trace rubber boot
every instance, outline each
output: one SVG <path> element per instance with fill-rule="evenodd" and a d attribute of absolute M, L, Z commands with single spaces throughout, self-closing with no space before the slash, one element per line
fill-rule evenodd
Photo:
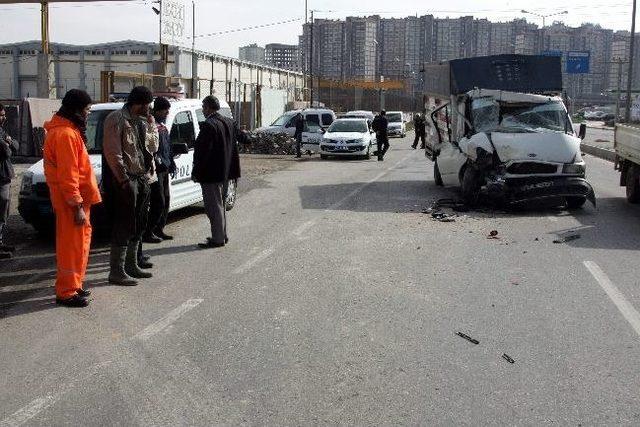
<path fill-rule="evenodd" d="M 112 246 L 110 256 L 110 273 L 108 279 L 109 283 L 121 286 L 135 286 L 139 283 L 134 279 L 125 273 L 125 259 L 127 251 L 127 246 Z"/>
<path fill-rule="evenodd" d="M 125 265 L 125 272 L 130 276 L 134 278 L 151 278 L 152 274 L 144 271 L 139 267 L 137 259 L 138 252 L 138 248 L 140 243 L 138 240 L 134 242 L 130 242 L 127 247 Z"/>

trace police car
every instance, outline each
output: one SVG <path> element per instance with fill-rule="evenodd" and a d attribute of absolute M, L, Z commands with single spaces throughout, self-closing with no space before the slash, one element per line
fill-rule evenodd
<path fill-rule="evenodd" d="M 201 123 L 205 121 L 200 100 L 193 99 L 171 100 L 171 108 L 166 124 L 170 134 L 170 140 L 176 149 L 175 161 L 177 169 L 175 176 L 170 179 L 170 212 L 202 202 L 201 186 L 191 180 L 193 160 L 193 147 Z M 54 224 L 54 217 L 44 173 L 43 161 L 41 160 L 29 168 L 23 175 L 20 191 L 18 210 L 23 219 L 37 230 L 44 233 L 52 231 Z M 92 106 L 87 125 L 87 147 L 97 180 L 101 184 L 103 128 L 105 119 L 111 112 L 123 108 L 124 102 L 96 104 Z M 236 198 L 236 181 L 230 182 L 226 202 L 227 210 L 233 209 Z M 102 205 L 98 205 L 92 213 L 92 222 L 98 226 L 106 223 Z M 232 118 L 231 108 L 224 100 L 220 101 L 222 115 Z"/>

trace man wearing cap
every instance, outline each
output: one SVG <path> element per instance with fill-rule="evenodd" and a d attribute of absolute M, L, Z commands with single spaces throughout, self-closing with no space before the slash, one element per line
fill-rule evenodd
<path fill-rule="evenodd" d="M 66 93 L 59 111 L 44 126 L 47 132 L 43 151 L 44 171 L 56 220 L 56 250 L 57 274 L 55 286 L 57 304 L 73 307 L 86 307 L 90 291 L 82 288 L 89 256 L 92 229 L 90 221 L 91 206 L 101 202 L 101 198 L 96 179 L 86 147 L 86 123 L 92 100 L 84 90 L 72 89 Z"/>
<path fill-rule="evenodd" d="M 153 155 L 157 150 L 159 137 L 156 123 L 150 112 L 150 106 L 153 101 L 152 92 L 142 85 L 132 89 L 123 108 L 113 112 L 105 119 L 104 128 L 103 157 L 103 187 L 108 198 L 108 209 L 113 223 L 111 245 L 109 283 L 125 286 L 136 286 L 138 278 L 151 278 L 152 274 L 144 271 L 139 267 L 138 250 L 146 225 L 148 213 L 150 188 L 149 183 L 155 174 Z"/>

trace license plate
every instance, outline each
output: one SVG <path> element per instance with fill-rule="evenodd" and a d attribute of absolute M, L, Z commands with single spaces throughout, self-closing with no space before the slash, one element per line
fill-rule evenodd
<path fill-rule="evenodd" d="M 335 147 L 339 150 L 344 151 L 348 149 L 348 147 L 344 146 L 337 146 L 339 147 Z"/>
<path fill-rule="evenodd" d="M 547 182 L 542 182 L 538 183 L 525 185 L 521 187 L 520 186 L 521 191 L 528 191 L 532 190 L 539 189 L 549 188 L 553 186 L 553 181 L 545 181 Z"/>

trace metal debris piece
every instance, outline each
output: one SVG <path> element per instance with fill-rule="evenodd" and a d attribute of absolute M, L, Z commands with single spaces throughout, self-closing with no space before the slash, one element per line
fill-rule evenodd
<path fill-rule="evenodd" d="M 577 234 L 573 234 L 575 235 L 570 235 L 557 239 L 553 241 L 554 244 L 558 244 L 570 242 L 581 238 L 581 235 Z"/>
<path fill-rule="evenodd" d="M 515 360 L 510 357 L 510 356 L 505 353 L 503 353 L 502 358 L 508 362 L 509 363 L 514 364 L 515 362 Z"/>
<path fill-rule="evenodd" d="M 479 343 L 479 341 L 461 332 L 457 332 L 456 335 L 457 335 L 476 345 L 480 344 Z"/>
<path fill-rule="evenodd" d="M 487 237 L 487 239 L 491 239 L 498 240 L 501 238 L 497 236 L 499 234 L 497 230 L 492 230 Z"/>

